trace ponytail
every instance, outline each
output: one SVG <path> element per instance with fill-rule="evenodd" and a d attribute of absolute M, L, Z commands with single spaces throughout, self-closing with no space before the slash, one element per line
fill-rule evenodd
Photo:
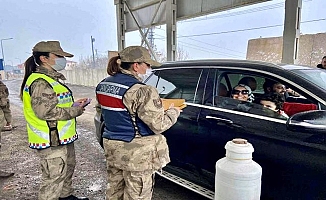
<path fill-rule="evenodd" d="M 49 53 L 43 52 L 33 52 L 33 55 L 28 58 L 25 62 L 24 64 L 25 66 L 25 72 L 24 76 L 20 90 L 20 97 L 22 101 L 23 99 L 23 93 L 25 86 L 26 82 L 28 78 L 32 73 L 36 71 L 37 66 L 42 64 L 41 59 L 40 61 L 40 56 L 49 56 Z"/>
<path fill-rule="evenodd" d="M 127 70 L 128 70 L 132 67 L 130 66 L 135 62 L 121 62 L 120 57 L 121 56 L 114 56 L 116 57 L 112 57 L 109 61 L 107 68 L 107 73 L 112 76 L 113 75 L 117 73 L 121 72 L 121 68 Z"/>
<path fill-rule="evenodd" d="M 121 72 L 118 62 L 118 60 L 121 58 L 118 56 L 114 56 L 116 57 L 112 57 L 109 61 L 107 68 L 107 73 L 112 76 L 113 75 L 117 73 Z"/>

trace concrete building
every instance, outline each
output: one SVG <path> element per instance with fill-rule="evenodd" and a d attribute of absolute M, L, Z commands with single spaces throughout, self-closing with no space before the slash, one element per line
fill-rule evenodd
<path fill-rule="evenodd" d="M 283 37 L 273 37 L 271 38 L 264 38 L 252 39 L 248 41 L 247 54 L 246 58 L 249 60 L 255 60 L 271 62 L 276 63 L 281 63 L 282 57 L 282 53 Z M 300 35 L 298 55 L 298 64 L 303 65 L 315 66 L 321 62 L 322 57 L 326 55 L 326 33 L 318 33 L 316 34 L 312 34 Z"/>
<path fill-rule="evenodd" d="M 76 68 L 77 64 L 77 62 L 68 60 L 67 61 L 66 65 L 65 70 L 72 70 Z"/>

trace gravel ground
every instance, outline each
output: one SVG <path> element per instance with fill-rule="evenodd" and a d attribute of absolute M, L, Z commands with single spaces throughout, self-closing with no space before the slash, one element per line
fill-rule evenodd
<path fill-rule="evenodd" d="M 11 131 L 2 132 L 2 146 L 0 156 L 0 170 L 16 172 L 14 176 L 6 179 L 0 179 L 0 200 L 19 200 L 17 199 L 32 200 L 37 199 L 37 195 L 40 181 L 39 161 L 34 151 L 28 147 L 26 128 L 26 123 L 23 114 L 22 107 L 22 103 L 19 99 L 19 91 L 21 80 L 9 80 L 3 82 L 8 86 L 10 93 L 11 107 L 13 115 L 13 125 L 16 128 Z M 75 143 L 77 162 L 73 180 L 73 184 L 76 196 L 86 196 L 93 200 L 105 200 L 106 177 L 105 160 L 103 151 L 95 138 L 93 119 L 95 111 L 95 98 L 94 87 L 89 87 L 70 85 L 69 87 L 72 89 L 75 99 L 86 97 L 94 99 L 87 107 L 83 115 L 77 118 L 77 130 L 79 134 L 79 138 Z M 205 200 L 207 199 L 169 181 L 157 176 L 152 200 L 172 200 L 176 199 L 183 200 Z"/>

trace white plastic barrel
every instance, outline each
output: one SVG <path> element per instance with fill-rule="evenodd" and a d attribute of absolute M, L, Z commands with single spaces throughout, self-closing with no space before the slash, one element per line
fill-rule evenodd
<path fill-rule="evenodd" d="M 215 189 L 215 200 L 259 200 L 261 192 L 261 182 L 262 170 L 261 166 L 252 160 L 252 154 L 254 150 L 253 146 L 244 139 L 234 139 L 228 142 L 225 146 L 226 152 L 226 157 L 222 158 L 216 162 Z"/>

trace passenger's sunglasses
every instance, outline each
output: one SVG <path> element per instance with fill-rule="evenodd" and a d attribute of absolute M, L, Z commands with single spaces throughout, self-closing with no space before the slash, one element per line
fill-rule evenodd
<path fill-rule="evenodd" d="M 243 95 L 248 95 L 249 94 L 249 90 L 232 90 L 232 94 L 240 95 L 239 94 L 241 93 Z"/>

